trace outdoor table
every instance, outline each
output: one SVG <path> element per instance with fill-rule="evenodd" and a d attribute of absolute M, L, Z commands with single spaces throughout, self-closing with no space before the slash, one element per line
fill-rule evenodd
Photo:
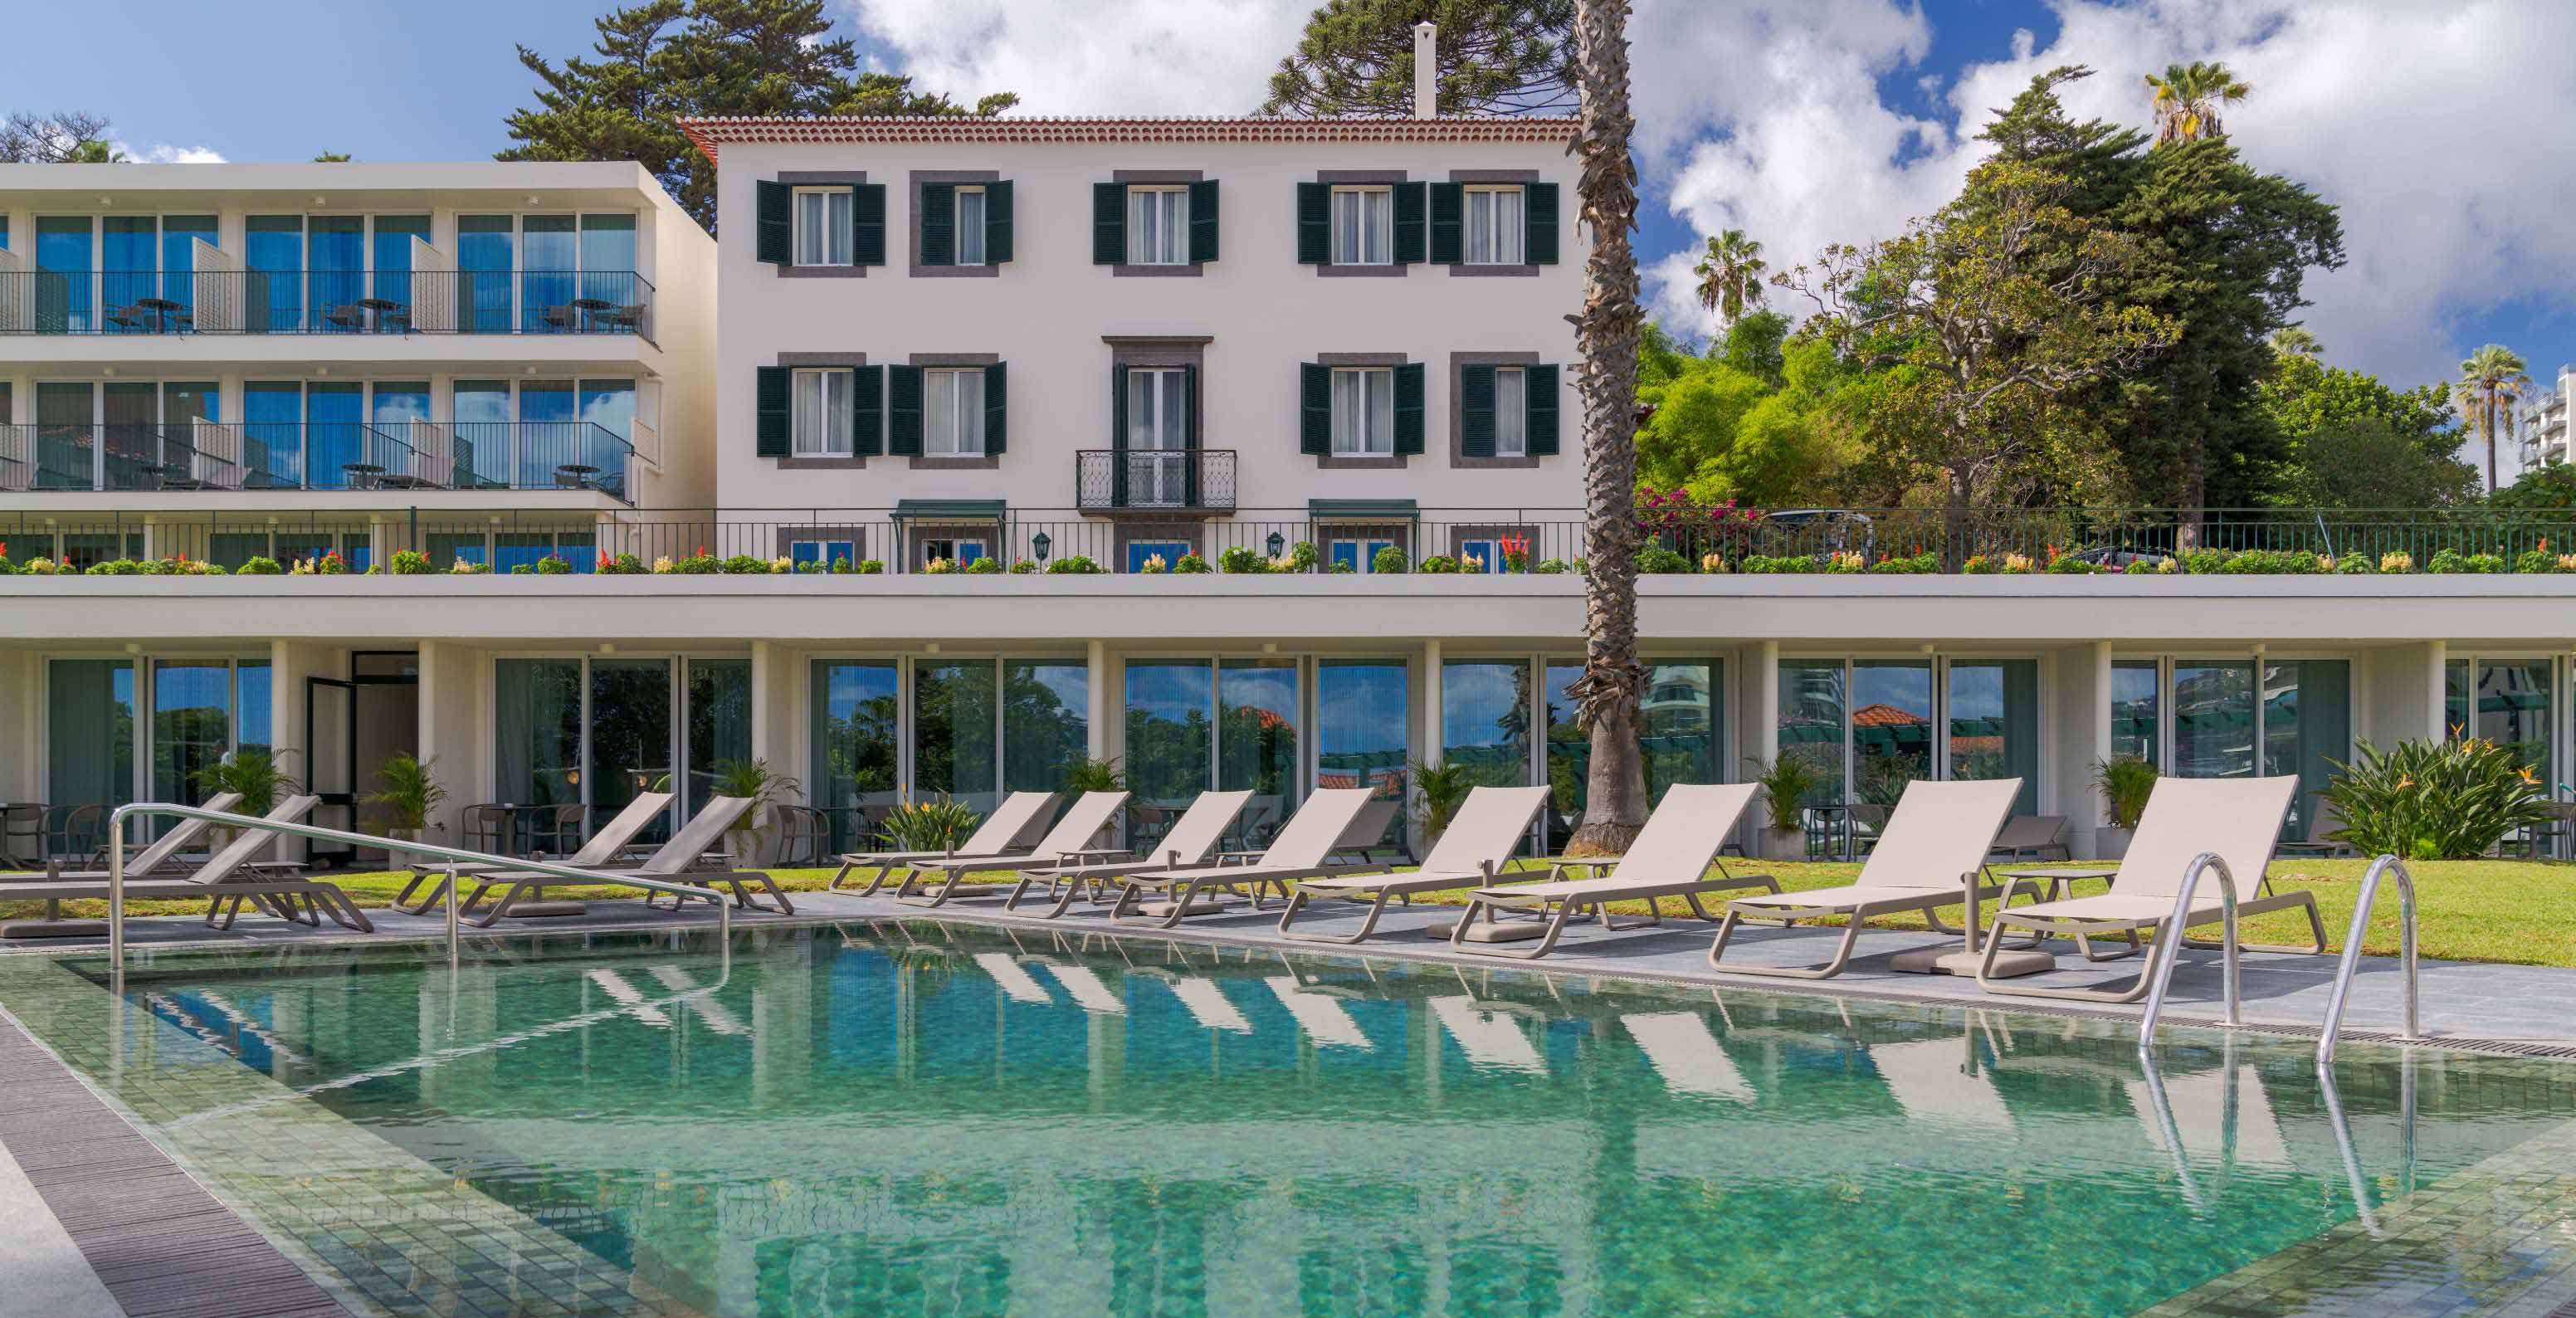
<path fill-rule="evenodd" d="M 402 310 L 403 304 L 394 300 L 377 297 L 370 297 L 358 301 L 357 305 L 368 313 L 369 329 L 373 332 L 382 332 L 386 315 Z"/>
<path fill-rule="evenodd" d="M 350 479 L 350 488 L 363 490 L 375 488 L 386 471 L 381 465 L 363 462 L 344 464 L 342 470 Z"/>
<path fill-rule="evenodd" d="M 185 305 L 174 300 L 158 297 L 146 297 L 137 300 L 134 306 L 150 314 L 152 332 L 162 332 L 169 323 L 177 319 L 186 309 Z"/>
<path fill-rule="evenodd" d="M 592 297 L 581 297 L 573 300 L 570 305 L 580 316 L 581 327 L 586 331 L 592 327 L 595 318 L 599 313 L 614 310 L 615 304 L 603 299 Z"/>
<path fill-rule="evenodd" d="M 597 466 L 579 463 L 567 463 L 558 465 L 555 469 L 559 485 L 563 484 L 563 478 L 569 477 L 571 488 L 592 488 L 590 478 L 597 475 L 601 469 Z"/>

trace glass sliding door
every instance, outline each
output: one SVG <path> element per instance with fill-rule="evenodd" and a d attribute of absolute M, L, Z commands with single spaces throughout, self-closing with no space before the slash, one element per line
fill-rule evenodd
<path fill-rule="evenodd" d="M 1934 777 L 1933 665 L 1928 661 L 1859 661 L 1852 666 L 1850 719 L 1853 763 L 1852 805 L 1869 808 L 1867 817 L 1857 821 L 1865 830 L 1884 822 L 1885 812 L 1893 809 L 1908 782 Z"/>
<path fill-rule="evenodd" d="M 235 665 L 235 747 L 242 751 L 260 750 L 275 754 L 273 739 L 272 666 L 264 661 L 242 661 Z"/>
<path fill-rule="evenodd" d="M 672 763 L 673 738 L 671 662 L 663 659 L 594 658 L 588 661 L 590 710 L 588 768 L 584 780 L 593 824 L 612 818 L 641 793 L 656 790 L 677 792 Z M 655 843 L 668 837 L 672 820 L 667 810 L 639 837 Z"/>
<path fill-rule="evenodd" d="M 518 451 L 515 489 L 543 489 L 556 487 L 559 469 L 578 460 L 578 428 L 572 424 L 578 419 L 576 387 L 571 380 L 526 381 L 519 386 L 516 436 Z"/>
<path fill-rule="evenodd" d="M 1213 786 L 1214 664 L 1208 659 L 1128 660 L 1124 672 L 1126 775 L 1138 802 L 1161 806 L 1181 806 Z"/>
<path fill-rule="evenodd" d="M 521 283 L 521 328 L 524 333 L 565 332 L 576 327 L 574 302 L 579 259 L 575 217 L 568 215 L 531 215 L 522 217 L 521 228 L 524 247 L 524 273 Z"/>
<path fill-rule="evenodd" d="M 562 447 L 567 456 L 560 459 L 594 469 L 580 478 L 595 487 L 623 496 L 626 469 L 624 441 L 631 443 L 636 409 L 635 382 L 631 379 L 586 379 L 579 380 L 577 421 L 588 423 L 573 428 L 574 438 Z"/>
<path fill-rule="evenodd" d="M 453 385 L 451 438 L 452 488 L 509 488 L 516 459 L 511 422 L 511 384 L 502 380 L 459 380 Z"/>
<path fill-rule="evenodd" d="M 1584 672 L 1580 663 L 1547 663 L 1543 674 L 1546 781 L 1550 788 L 1549 811 L 1543 818 L 1544 844 L 1550 851 L 1559 850 L 1570 837 L 1588 803 L 1589 736 L 1577 718 L 1577 704 L 1567 688 Z"/>
<path fill-rule="evenodd" d="M 1778 755 L 1802 761 L 1817 781 L 1804 800 L 1808 807 L 1839 806 L 1845 799 L 1845 730 L 1846 690 L 1844 666 L 1839 660 L 1783 660 L 1779 666 Z"/>
<path fill-rule="evenodd" d="M 1318 788 L 1367 787 L 1386 797 L 1400 796 L 1405 782 L 1409 735 L 1409 685 L 1407 664 L 1399 659 L 1324 659 L 1317 662 L 1315 682 L 1316 784 Z"/>
<path fill-rule="evenodd" d="M 374 325 L 380 329 L 406 329 L 412 323 L 414 298 L 413 259 L 415 242 L 427 243 L 430 235 L 430 217 L 426 215 L 390 215 L 374 217 L 372 226 L 370 290 L 372 297 L 391 306 L 380 309 Z"/>
<path fill-rule="evenodd" d="M 516 238 L 514 217 L 508 215 L 464 215 L 458 216 L 456 322 L 461 330 L 478 333 L 509 332 L 513 322 Z"/>
<path fill-rule="evenodd" d="M 2161 765 L 2161 687 L 2159 662 L 2152 660 L 2114 662 L 2111 677 L 2111 708 L 2112 754 L 2114 758 L 2134 758 L 2152 765 Z"/>
<path fill-rule="evenodd" d="M 496 750 L 496 788 L 501 801 L 522 806 L 579 802 L 582 743 L 582 661 L 574 658 L 504 658 L 496 661 L 495 712 Z"/>
<path fill-rule="evenodd" d="M 1642 760 L 1650 804 L 1660 802 L 1667 788 L 1677 783 L 1710 784 L 1732 780 L 1719 758 L 1723 741 L 1722 664 L 1717 660 L 1701 662 L 1650 662 L 1641 709 Z"/>
<path fill-rule="evenodd" d="M 34 306 L 35 329 L 40 333 L 89 333 L 98 328 L 95 303 L 92 219 L 85 216 L 41 216 L 36 219 Z"/>
<path fill-rule="evenodd" d="M 635 306 L 643 301 L 634 279 L 637 266 L 635 214 L 586 214 L 580 217 L 579 266 L 582 272 L 581 298 L 614 306 Z"/>
<path fill-rule="evenodd" d="M 1003 728 L 1003 790 L 1059 790 L 1070 767 L 1089 756 L 1089 669 L 1084 661 L 1007 661 L 1002 662 Z"/>
<path fill-rule="evenodd" d="M 246 489 L 295 489 L 304 481 L 302 384 L 295 381 L 251 381 L 244 384 L 243 413 L 243 478 Z"/>
<path fill-rule="evenodd" d="M 161 219 L 161 265 L 160 296 L 181 308 L 177 314 L 193 325 L 197 281 L 194 277 L 198 243 L 212 249 L 219 246 L 218 218 L 211 215 L 167 216 Z"/>
<path fill-rule="evenodd" d="M 97 488 L 96 402 L 90 382 L 48 382 L 35 385 L 37 488 L 47 490 L 89 490 Z"/>
<path fill-rule="evenodd" d="M 167 382 L 162 385 L 160 442 L 164 482 L 179 482 L 191 488 L 206 486 L 227 487 L 239 485 L 239 469 L 231 463 L 223 437 L 209 429 L 223 422 L 219 384 L 211 382 Z"/>
<path fill-rule="evenodd" d="M 1444 763 L 1468 765 L 1468 773 L 1476 785 L 1512 786 L 1530 783 L 1532 750 L 1531 665 L 1525 661 L 1450 661 L 1443 664 L 1441 726 Z"/>
<path fill-rule="evenodd" d="M 47 663 L 47 800 L 54 805 L 100 804 L 119 805 L 133 801 L 137 696 L 134 664 L 128 660 L 56 659 Z"/>
<path fill-rule="evenodd" d="M 2184 777 L 2244 777 L 2255 773 L 2255 669 L 2252 661 L 2234 662 L 2175 661 L 2172 669 L 2173 751 L 2165 772 Z"/>
<path fill-rule="evenodd" d="M 2018 777 L 2022 784 L 2014 808 L 2016 814 L 2038 813 L 2038 721 L 2037 662 L 2033 660 L 1953 660 L 1948 664 L 1946 774 L 1952 780 L 1989 780 Z"/>
<path fill-rule="evenodd" d="M 363 386 L 357 381 L 316 381 L 305 385 L 305 488 L 319 490 L 350 489 L 369 474 L 360 467 L 368 464 Z"/>
<path fill-rule="evenodd" d="M 315 215 L 307 219 L 307 307 L 314 331 L 355 332 L 366 329 L 370 321 L 360 302 L 367 297 L 365 278 L 365 218 L 353 215 Z"/>
<path fill-rule="evenodd" d="M 949 796 L 979 813 L 989 813 L 997 803 L 995 670 L 991 660 L 914 663 L 913 786 L 917 797 Z"/>
<path fill-rule="evenodd" d="M 107 490 L 125 491 L 156 488 L 159 472 L 158 441 L 159 389 L 153 383 L 110 380 L 101 385 L 99 437 Z"/>
<path fill-rule="evenodd" d="M 141 304 L 144 300 L 157 298 L 159 282 L 157 270 L 157 223 L 155 217 L 111 215 L 100 220 L 100 240 L 102 328 L 109 333 L 150 333 L 159 319 Z"/>
<path fill-rule="evenodd" d="M 688 773 L 679 818 L 692 817 L 714 793 L 711 789 L 720 765 L 752 760 L 750 713 L 751 703 L 751 666 L 747 659 L 687 659 L 685 693 L 686 700 Z M 774 769 L 781 774 L 792 772 L 781 763 Z"/>
<path fill-rule="evenodd" d="M 304 240 L 302 215 L 253 215 L 246 218 L 244 263 L 246 271 L 245 329 L 250 332 L 294 333 L 304 328 Z"/>
<path fill-rule="evenodd" d="M 808 770 L 809 800 L 830 817 L 836 851 L 861 845 L 874 831 L 866 812 L 890 805 L 896 799 L 900 711 L 898 669 L 893 662 L 862 662 L 816 659 L 810 667 L 809 763 Z"/>
<path fill-rule="evenodd" d="M 2446 666 L 2447 725 L 2454 737 L 2474 737 L 2507 746 L 2544 783 L 2544 794 L 2555 796 L 2557 783 L 2552 746 L 2551 698 L 2553 662 L 2546 659 L 2479 660 L 2451 660 Z"/>
<path fill-rule="evenodd" d="M 1238 823 L 1244 841 L 1264 841 L 1292 811 L 1300 798 L 1299 693 L 1297 660 L 1289 659 L 1225 659 L 1218 665 L 1218 790 L 1250 790 L 1255 794 Z"/>
<path fill-rule="evenodd" d="M 160 660 L 155 662 L 152 687 L 153 716 L 151 738 L 153 800 L 194 802 L 206 794 L 205 775 L 233 748 L 232 668 L 226 660 L 209 662 Z"/>
<path fill-rule="evenodd" d="M 2349 761 L 2351 753 L 2350 665 L 2346 660 L 2267 662 L 2263 670 L 2263 775 L 2299 777 L 2300 783 L 2285 836 L 2298 841 L 2312 840 L 2318 794 L 2338 774 L 2332 761 Z"/>

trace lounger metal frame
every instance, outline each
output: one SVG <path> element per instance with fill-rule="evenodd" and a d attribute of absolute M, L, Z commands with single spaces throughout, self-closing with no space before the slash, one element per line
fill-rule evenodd
<path fill-rule="evenodd" d="M 1456 923 L 1449 938 L 1453 949 L 1463 953 L 1526 960 L 1542 958 L 1556 946 L 1566 925 L 1587 909 L 1594 911 L 1604 930 L 1615 931 L 1662 926 L 1662 917 L 1657 902 L 1663 897 L 1682 896 L 1693 917 L 1705 922 L 1719 922 L 1724 916 L 1711 914 L 1700 901 L 1703 894 L 1756 886 L 1776 895 L 1782 890 L 1776 878 L 1767 874 L 1733 876 L 1719 859 L 1712 859 L 1720 877 L 1641 882 L 1617 892 L 1597 895 L 1516 895 L 1508 888 L 1481 890 L 1472 895 L 1466 912 Z M 1480 912 L 1490 924 L 1498 923 L 1501 909 L 1536 911 L 1547 922 L 1545 931 L 1534 948 L 1513 948 L 1470 942 L 1467 931 Z M 1623 926 L 1614 921 L 1606 903 L 1623 900 L 1646 900 L 1649 914 L 1642 920 Z M 1556 861 L 1544 883 L 1555 883 L 1566 869 L 1617 866 L 1621 857 Z"/>

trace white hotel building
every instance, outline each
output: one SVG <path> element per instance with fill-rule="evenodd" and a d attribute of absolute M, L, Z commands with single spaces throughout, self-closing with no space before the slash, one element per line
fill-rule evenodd
<path fill-rule="evenodd" d="M 13 561 L 340 556 L 346 575 L 0 575 L 0 848 L 25 856 L 27 830 L 79 829 L 74 806 L 195 796 L 194 771 L 237 746 L 268 745 L 346 821 L 385 756 L 416 751 L 449 789 L 447 836 L 467 803 L 616 805 L 666 775 L 697 795 L 721 760 L 762 758 L 847 831 L 900 795 L 1050 786 L 1071 757 L 1117 758 L 1148 800 L 1248 786 L 1273 820 L 1319 782 L 1400 782 L 1407 762 L 1472 759 L 1493 779 L 1561 784 L 1551 843 L 1578 802 L 1582 742 L 1562 693 L 1581 656 L 1577 575 L 1375 573 L 1378 556 L 1577 557 L 1581 487 L 1572 331 L 1582 255 L 1566 120 L 850 120 L 696 122 L 690 132 L 720 167 L 721 240 L 709 238 L 631 164 L 19 165 L 0 170 L 0 537 Z M 1830 766 L 1833 800 L 1869 801 L 1909 776 L 2022 775 L 2027 811 L 2071 815 L 2079 855 L 2099 817 L 2091 766 L 2133 752 L 2180 774 L 2325 773 L 2358 741 L 2434 737 L 2456 722 L 2529 747 L 2554 782 L 2566 775 L 2570 577 L 1647 576 L 1650 772 L 1658 781 L 1728 779 L 1791 747 Z M 617 554 L 685 559 L 701 551 L 862 571 L 633 576 L 592 570 Z M 1304 544 L 1315 571 L 1199 575 L 1145 570 L 1232 548 L 1288 557 Z M 369 575 L 408 549 L 441 571 Z M 1083 558 L 1101 572 L 992 571 Z"/>

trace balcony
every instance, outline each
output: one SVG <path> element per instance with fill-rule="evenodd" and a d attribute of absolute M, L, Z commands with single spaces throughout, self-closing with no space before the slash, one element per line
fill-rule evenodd
<path fill-rule="evenodd" d="M 652 335 L 653 285 L 638 273 L 597 271 L 415 271 L 404 273 L 341 271 L 58 272 L 0 270 L 0 334 L 72 335 L 301 334 L 337 335 L 412 334 Z"/>
<path fill-rule="evenodd" d="M 1173 450 L 1086 450 L 1077 452 L 1077 508 L 1085 514 L 1140 510 L 1230 512 L 1237 506 L 1236 451 L 1197 449 Z"/>
<path fill-rule="evenodd" d="M 627 502 L 634 449 L 625 438 L 593 422 L 262 422 L 222 424 L 201 421 L 172 424 L 0 425 L 0 492 L 331 491 L 593 491 Z"/>

